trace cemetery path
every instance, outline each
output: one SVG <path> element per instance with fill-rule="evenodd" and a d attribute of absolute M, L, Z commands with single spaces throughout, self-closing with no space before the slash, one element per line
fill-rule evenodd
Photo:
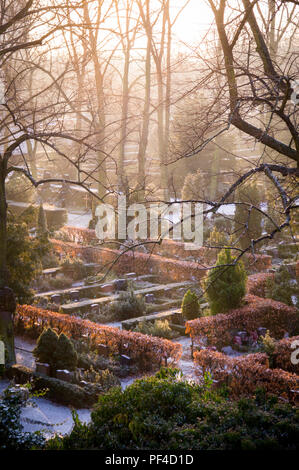
<path fill-rule="evenodd" d="M 23 426 L 23 431 L 26 432 L 43 431 L 43 432 L 47 438 L 51 437 L 54 433 L 63 434 L 69 433 L 73 427 L 73 423 L 71 411 L 71 408 L 66 406 L 60 405 L 44 398 L 38 397 L 40 398 L 34 398 L 30 400 L 31 403 L 27 406 L 22 408 L 21 417 L 21 423 Z M 78 409 L 77 411 L 79 418 L 82 422 L 89 423 L 91 411 L 88 409 Z M 10 382 L 7 380 L 0 380 L 0 394 L 9 386 Z"/>
<path fill-rule="evenodd" d="M 27 406 L 22 409 L 21 420 L 22 425 L 25 432 L 43 431 L 47 439 L 56 433 L 61 434 L 66 434 L 71 431 L 73 424 L 72 416 L 70 407 L 64 406 L 41 397 L 31 399 L 32 405 Z M 36 344 L 35 340 L 16 336 L 15 341 L 17 360 L 18 363 L 34 369 L 35 367 L 35 361 L 32 352 Z M 174 341 L 181 343 L 183 347 L 183 353 L 178 365 L 184 374 L 195 379 L 194 368 L 190 352 L 190 337 L 180 337 Z M 91 410 L 87 409 L 77 409 L 78 416 L 81 421 L 87 423 L 90 421 Z M 121 385 L 123 389 L 130 385 L 133 381 L 148 374 L 143 374 L 139 376 L 131 376 L 121 380 Z M 0 394 L 8 387 L 10 382 L 7 380 L 0 380 Z"/>
<path fill-rule="evenodd" d="M 198 378 L 195 374 L 194 364 L 192 359 L 191 356 L 191 341 L 189 336 L 185 336 L 175 339 L 174 341 L 181 344 L 183 348 L 183 352 L 180 360 L 178 363 L 178 368 L 181 369 L 184 375 L 190 378 L 190 377 L 194 379 Z"/>
<path fill-rule="evenodd" d="M 35 369 L 35 360 L 32 352 L 36 345 L 36 340 L 20 337 L 16 336 L 18 337 L 15 337 L 15 346 L 17 363 L 25 366 L 31 368 Z"/>

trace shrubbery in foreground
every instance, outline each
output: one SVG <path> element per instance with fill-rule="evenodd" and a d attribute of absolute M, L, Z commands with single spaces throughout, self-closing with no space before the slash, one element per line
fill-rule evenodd
<path fill-rule="evenodd" d="M 183 380 L 176 370 L 163 369 L 154 377 L 138 380 L 124 390 L 117 387 L 101 397 L 92 415 L 92 421 L 89 425 L 81 424 L 75 415 L 73 432 L 67 437 L 56 437 L 48 442 L 48 449 L 141 449 L 204 450 L 208 449 L 231 450 L 294 449 L 299 448 L 299 413 L 289 405 L 278 403 L 276 398 L 266 399 L 261 391 L 256 394 L 255 400 L 244 399 L 237 401 L 230 401 L 223 392 L 217 394 L 210 389 L 211 384 L 208 377 L 202 386 Z"/>
<path fill-rule="evenodd" d="M 27 400 L 22 397 L 22 394 L 14 393 L 9 389 L 4 392 L 4 396 L 0 400 L 0 450 L 30 450 L 34 448 L 41 448 L 44 444 L 44 438 L 40 432 L 28 433 L 30 432 L 24 432 L 20 420 L 22 407 L 26 405 Z"/>

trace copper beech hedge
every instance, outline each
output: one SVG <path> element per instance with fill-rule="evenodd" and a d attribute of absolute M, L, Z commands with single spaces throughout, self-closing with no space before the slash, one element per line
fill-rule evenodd
<path fill-rule="evenodd" d="M 299 364 L 292 363 L 291 359 L 291 355 L 295 352 L 295 349 L 299 350 L 299 336 L 292 336 L 294 337 L 286 338 L 281 340 L 276 343 L 275 348 L 273 355 L 273 358 L 275 366 L 282 369 L 287 371 L 292 372 L 299 374 Z M 293 347 L 291 346 L 296 342 L 298 344 Z M 297 354 L 297 358 L 299 358 L 299 354 Z"/>
<path fill-rule="evenodd" d="M 212 372 L 213 378 L 221 384 L 229 385 L 232 398 L 238 398 L 242 396 L 253 396 L 256 392 L 257 388 L 262 388 L 267 394 L 274 394 L 283 398 L 293 403 L 298 403 L 299 379 L 297 375 L 280 369 L 270 369 L 267 355 L 262 353 L 250 354 L 242 357 L 232 358 L 218 352 L 206 349 L 194 352 L 194 360 L 196 365 L 201 367 L 204 371 L 208 370 Z"/>
<path fill-rule="evenodd" d="M 201 279 L 205 272 L 202 267 L 213 265 L 216 261 L 217 251 L 203 246 L 195 250 L 188 250 L 183 242 L 165 239 L 161 244 L 154 244 L 148 245 L 150 253 L 148 254 L 139 252 L 135 250 L 134 255 L 134 260 L 137 265 L 140 261 L 142 265 L 146 259 L 151 257 L 152 262 L 147 260 L 148 268 L 150 264 L 154 270 L 161 267 L 163 271 L 172 271 L 176 279 L 182 278 L 186 280 L 186 267 L 189 268 L 190 274 L 197 279 Z M 97 239 L 94 230 L 87 229 L 69 226 L 65 226 L 60 230 L 65 239 L 80 246 L 82 256 L 89 256 L 89 251 L 92 250 L 96 258 L 99 253 L 98 248 L 87 246 Z M 250 253 L 245 253 L 243 261 L 248 272 L 257 272 L 264 271 L 271 267 L 272 260 L 271 256 L 258 254 L 254 256 Z M 119 254 L 119 251 L 113 250 L 103 249 L 100 258 L 97 262 L 106 261 L 113 261 L 105 258 L 114 257 Z M 133 262 L 130 253 L 125 253 L 123 256 L 126 261 L 125 264 Z M 121 269 L 122 258 L 116 263 L 120 266 L 115 269 Z M 193 258 L 194 261 L 187 261 L 188 258 Z M 142 269 L 141 265 L 138 269 Z"/>
<path fill-rule="evenodd" d="M 274 273 L 256 273 L 258 274 L 253 274 L 247 277 L 247 293 L 259 297 L 265 297 L 266 295 L 266 290 L 267 284 L 270 279 L 274 279 Z"/>
<path fill-rule="evenodd" d="M 164 257 L 150 253 L 145 253 L 137 252 L 132 250 L 125 252 L 120 256 L 120 251 L 99 246 L 100 247 L 85 246 L 74 243 L 51 239 L 55 251 L 61 254 L 67 254 L 71 256 L 79 256 L 89 262 L 94 262 L 98 263 L 103 271 L 107 270 L 113 264 L 113 271 L 118 274 L 124 274 L 130 272 L 135 272 L 139 274 L 153 274 L 163 282 L 180 282 L 186 280 L 196 280 L 200 281 L 206 274 L 206 270 L 198 263 Z"/>
<path fill-rule="evenodd" d="M 74 339 L 79 339 L 83 337 L 87 337 L 97 345 L 106 345 L 110 354 L 124 354 L 128 355 L 139 364 L 143 364 L 146 361 L 156 365 L 164 364 L 167 359 L 171 358 L 174 362 L 178 361 L 182 353 L 182 347 L 179 343 L 175 343 L 168 340 L 139 333 L 132 332 L 94 323 L 90 321 L 46 310 L 32 306 L 24 305 L 18 305 L 15 316 L 15 323 L 16 327 L 31 328 L 39 334 L 43 331 L 45 327 L 50 327 L 54 329 L 59 333 L 63 332 Z"/>
<path fill-rule="evenodd" d="M 232 310 L 225 314 L 219 314 L 212 316 L 202 317 L 186 322 L 186 333 L 189 333 L 192 339 L 195 344 L 200 342 L 200 338 L 206 336 L 209 345 L 215 346 L 219 349 L 232 343 L 232 332 L 242 330 L 249 332 L 255 331 L 260 327 L 268 328 L 271 336 L 277 339 L 281 339 L 287 331 L 292 336 L 299 328 L 299 316 L 296 308 L 288 306 L 283 303 L 269 299 L 265 299 L 248 294 L 245 298 L 246 305 L 237 309 Z"/>

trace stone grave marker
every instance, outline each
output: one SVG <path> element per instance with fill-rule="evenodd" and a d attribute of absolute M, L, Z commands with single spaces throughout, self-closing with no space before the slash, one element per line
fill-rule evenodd
<path fill-rule="evenodd" d="M 50 376 L 50 369 L 51 369 L 49 364 L 45 363 L 36 362 L 36 372 L 40 374 L 47 375 L 45 376 Z"/>
<path fill-rule="evenodd" d="M 71 291 L 70 292 L 70 299 L 75 302 L 78 302 L 80 300 L 80 296 L 79 291 L 75 290 Z"/>
<path fill-rule="evenodd" d="M 74 373 L 70 371 L 65 369 L 66 370 L 56 370 L 56 378 L 70 383 L 73 381 Z"/>
<path fill-rule="evenodd" d="M 127 279 L 118 279 L 114 281 L 115 290 L 118 291 L 123 291 L 127 290 L 128 284 L 128 283 Z"/>

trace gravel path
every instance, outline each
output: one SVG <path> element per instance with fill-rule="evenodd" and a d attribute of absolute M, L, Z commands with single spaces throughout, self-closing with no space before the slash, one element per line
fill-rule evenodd
<path fill-rule="evenodd" d="M 21 422 L 26 432 L 31 432 L 39 430 L 44 432 L 47 438 L 56 433 L 61 434 L 66 434 L 71 431 L 73 424 L 71 411 L 71 407 L 64 406 L 53 402 L 44 398 L 33 398 L 31 401 L 34 406 L 30 405 L 22 409 Z M 17 361 L 18 363 L 34 369 L 35 367 L 35 361 L 32 353 L 37 341 L 21 337 L 16 337 L 15 342 Z M 183 354 L 178 366 L 184 374 L 195 379 L 193 363 L 191 359 L 190 348 L 190 337 L 180 337 L 174 341 L 181 343 L 183 347 Z M 77 409 L 80 421 L 88 423 L 90 419 L 91 410 L 87 409 Z M 137 379 L 143 376 L 138 377 L 128 377 L 121 380 L 121 385 L 123 390 Z M 9 385 L 9 380 L 0 380 L 0 395 Z"/>
<path fill-rule="evenodd" d="M 66 434 L 71 431 L 73 424 L 72 416 L 70 407 L 64 406 L 43 398 L 32 398 L 28 406 L 22 408 L 21 419 L 21 423 L 25 432 L 43 431 L 47 438 L 56 433 L 61 434 Z M 81 421 L 87 423 L 90 421 L 90 415 L 91 411 L 88 409 L 78 409 L 77 412 Z M 9 386 L 10 382 L 7 380 L 0 380 L 0 395 Z"/>

